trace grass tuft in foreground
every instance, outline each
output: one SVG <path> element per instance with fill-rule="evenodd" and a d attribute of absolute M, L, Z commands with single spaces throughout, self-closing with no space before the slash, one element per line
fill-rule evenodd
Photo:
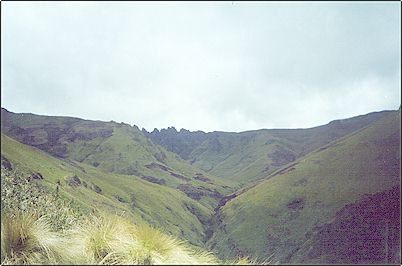
<path fill-rule="evenodd" d="M 215 257 L 212 253 L 191 248 L 184 242 L 174 237 L 166 235 L 159 230 L 146 225 L 138 225 L 132 224 L 120 217 L 110 216 L 93 216 L 87 220 L 83 224 L 62 233 L 53 232 L 46 216 L 36 217 L 30 214 L 24 213 L 16 215 L 5 215 L 1 222 L 2 231 L 1 242 L 2 264 L 121 264 L 125 265 L 130 264 L 136 265 L 141 264 L 155 265 L 174 264 L 196 265 L 207 264 L 232 264 L 236 265 L 247 264 L 255 264 L 255 262 L 247 258 L 224 262 Z"/>
<path fill-rule="evenodd" d="M 250 259 L 243 259 L 223 262 L 210 252 L 196 249 L 179 239 L 169 235 L 147 224 L 136 224 L 132 221 L 117 215 L 95 212 L 97 213 L 85 212 L 79 208 L 74 203 L 52 194 L 48 189 L 35 182 L 29 181 L 18 170 L 6 171 L 2 166 L 1 177 L 2 190 L 1 200 L 1 264 L 120 264 L 126 265 L 131 264 L 181 264 L 190 265 L 213 264 L 254 264 Z"/>
<path fill-rule="evenodd" d="M 59 234 L 52 231 L 48 219 L 44 216 L 37 218 L 34 214 L 21 213 L 13 215 L 6 214 L 2 216 L 1 227 L 1 245 L 2 263 L 7 264 L 26 264 L 49 263 L 61 263 L 65 262 L 63 258 L 65 245 L 63 237 Z"/>

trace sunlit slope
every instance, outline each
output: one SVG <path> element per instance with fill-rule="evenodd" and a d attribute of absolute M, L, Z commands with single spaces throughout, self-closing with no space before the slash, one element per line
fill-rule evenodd
<path fill-rule="evenodd" d="M 184 192 L 190 197 L 199 201 L 206 206 L 215 205 L 220 196 L 232 190 L 228 187 L 235 183 L 228 180 L 222 180 L 191 165 L 175 154 L 166 150 L 162 147 L 153 143 L 135 126 L 131 126 L 123 123 L 94 121 L 65 117 L 42 116 L 30 114 L 15 114 L 2 108 L 2 132 L 21 142 L 38 148 L 54 156 L 61 158 L 67 158 L 79 162 L 90 165 L 105 171 L 121 174 L 137 176 L 149 182 L 179 189 Z"/>
<path fill-rule="evenodd" d="M 216 230 L 212 237 L 210 243 L 217 253 L 229 257 L 241 254 L 247 254 L 256 257 L 266 257 L 273 254 L 275 258 L 281 262 L 292 262 L 292 256 L 310 236 L 313 229 L 331 221 L 336 213 L 347 204 L 358 201 L 364 194 L 382 192 L 400 184 L 400 111 L 390 113 L 362 129 L 318 149 L 270 175 L 265 181 L 236 197 L 217 210 L 215 222 Z"/>
<path fill-rule="evenodd" d="M 32 173 L 40 173 L 44 178 L 35 182 L 41 182 L 47 186 L 50 191 L 55 191 L 58 187 L 60 194 L 77 202 L 85 209 L 94 209 L 115 214 L 124 212 L 135 221 L 145 221 L 194 244 L 200 245 L 204 236 L 204 224 L 211 213 L 211 209 L 205 207 L 198 202 L 188 197 L 180 191 L 166 186 L 151 183 L 133 175 L 124 175 L 106 172 L 85 164 L 67 160 L 57 159 L 36 148 L 20 143 L 1 133 L 1 154 L 15 167 L 27 173 L 27 177 Z"/>
<path fill-rule="evenodd" d="M 199 132 L 191 132 L 184 130 L 177 131 L 173 128 L 159 131 L 145 132 L 153 141 L 178 154 L 194 165 L 214 175 L 230 180 L 234 180 L 245 183 L 263 178 L 278 169 L 304 155 L 330 142 L 366 126 L 372 122 L 386 115 L 389 111 L 376 112 L 347 119 L 337 120 L 322 126 L 306 129 L 266 129 L 236 133 L 224 132 L 213 132 L 209 133 Z"/>

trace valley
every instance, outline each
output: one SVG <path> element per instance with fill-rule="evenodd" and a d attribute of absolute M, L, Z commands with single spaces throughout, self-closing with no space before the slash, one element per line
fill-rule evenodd
<path fill-rule="evenodd" d="M 279 263 L 394 263 L 400 260 L 400 223 L 399 219 L 400 185 L 400 110 L 375 112 L 351 118 L 333 121 L 325 125 L 304 129 L 265 129 L 241 132 L 212 132 L 177 130 L 173 127 L 150 132 L 124 123 L 85 120 L 80 118 L 48 116 L 24 113 L 14 113 L 1 108 L 1 146 L 2 174 L 13 175 L 17 172 L 29 179 L 29 183 L 40 184 L 49 195 L 56 193 L 61 199 L 71 202 L 77 212 L 84 216 L 96 213 L 120 216 L 137 225 L 145 224 L 159 229 L 168 235 L 176 237 L 194 247 L 212 251 L 219 259 L 226 260 L 249 258 L 262 262 Z M 369 243 L 371 228 L 376 228 L 375 242 L 369 246 L 363 243 Z"/>

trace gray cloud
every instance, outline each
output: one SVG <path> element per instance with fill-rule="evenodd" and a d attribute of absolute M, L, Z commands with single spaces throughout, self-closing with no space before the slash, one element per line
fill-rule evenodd
<path fill-rule="evenodd" d="M 214 3 L 76 2 L 52 3 L 6 2 L 2 7 L 2 105 L 12 111 L 56 115 L 66 115 L 92 119 L 122 121 L 148 129 L 174 126 L 179 129 L 239 131 L 263 128 L 284 128 L 316 126 L 337 119 L 385 109 L 397 109 L 400 105 L 400 48 L 401 44 L 400 7 L 398 3 L 375 3 L 371 2 L 343 3 L 272 3 L 220 2 Z"/>

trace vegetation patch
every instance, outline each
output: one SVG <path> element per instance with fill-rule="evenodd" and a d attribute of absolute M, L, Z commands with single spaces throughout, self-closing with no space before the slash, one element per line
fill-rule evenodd
<path fill-rule="evenodd" d="M 140 175 L 140 178 L 149 182 L 161 185 L 165 185 L 166 183 L 166 181 L 164 179 L 156 178 L 152 176 L 144 175 Z"/>
<path fill-rule="evenodd" d="M 81 185 L 81 181 L 79 177 L 76 175 L 73 176 L 68 179 L 68 184 L 72 187 L 77 187 Z"/>
<path fill-rule="evenodd" d="M 115 197 L 119 202 L 123 203 L 127 203 L 128 201 L 124 198 L 118 195 L 115 195 Z"/>
<path fill-rule="evenodd" d="M 277 175 L 282 175 L 291 171 L 295 170 L 297 168 L 293 167 L 299 164 L 298 162 L 295 162 L 284 168 L 279 170 L 279 171 L 276 172 L 269 176 L 272 177 L 273 177 Z"/>
<path fill-rule="evenodd" d="M 5 170 L 8 170 L 9 171 L 13 169 L 11 162 L 4 156 L 3 155 L 2 153 L 1 156 L 1 166 L 5 168 Z"/>
<path fill-rule="evenodd" d="M 372 195 L 367 195 L 362 199 L 357 202 L 347 205 L 336 213 L 334 220 L 329 223 L 314 228 L 310 235 L 310 239 L 294 256 L 297 263 L 315 262 L 316 263 L 324 262 L 345 264 L 392 264 L 400 262 L 400 187 L 397 186 L 389 190 Z"/>
<path fill-rule="evenodd" d="M 199 200 L 203 197 L 204 197 L 208 196 L 216 199 L 220 199 L 222 196 L 219 192 L 215 190 L 211 190 L 203 187 L 196 187 L 191 185 L 187 183 L 183 184 L 181 184 L 177 186 L 177 190 L 178 189 L 183 192 L 189 197 L 195 200 Z"/>
<path fill-rule="evenodd" d="M 41 173 L 38 172 L 36 173 L 31 174 L 28 178 L 29 182 L 31 180 L 40 180 L 44 179 L 44 178 Z"/>
<path fill-rule="evenodd" d="M 200 173 L 196 173 L 194 177 L 194 179 L 200 180 L 200 181 L 208 183 L 212 183 L 210 179 L 206 177 L 202 174 Z"/>
<path fill-rule="evenodd" d="M 171 171 L 169 171 L 170 175 L 179 179 L 187 181 L 190 181 L 191 179 L 180 174 L 175 173 Z"/>
<path fill-rule="evenodd" d="M 166 166 L 156 163 L 150 163 L 152 164 L 148 164 L 144 166 L 147 167 L 149 169 L 160 169 L 164 171 L 171 171 L 172 169 Z"/>
<path fill-rule="evenodd" d="M 93 190 L 97 193 L 99 194 L 102 193 L 102 189 L 97 185 L 96 184 L 92 184 L 91 189 L 92 187 L 92 191 Z"/>
<path fill-rule="evenodd" d="M 206 195 L 205 191 L 199 188 L 192 186 L 189 184 L 181 184 L 176 188 L 183 192 L 189 197 L 195 200 L 199 200 Z"/>
<path fill-rule="evenodd" d="M 287 164 L 295 160 L 296 158 L 296 156 L 291 152 L 282 148 L 281 146 L 278 146 L 276 150 L 268 154 L 268 157 L 271 159 L 272 163 L 271 165 L 274 167 L 279 167 L 283 165 Z"/>
<path fill-rule="evenodd" d="M 287 208 L 294 209 L 298 209 L 296 210 L 302 209 L 303 209 L 303 208 L 305 204 L 305 199 L 303 198 L 297 198 L 293 200 L 286 204 Z"/>
<path fill-rule="evenodd" d="M 302 178 L 298 180 L 293 183 L 293 186 L 302 186 L 302 187 L 307 185 L 308 181 L 308 179 L 309 178 L 305 177 L 303 178 Z"/>

